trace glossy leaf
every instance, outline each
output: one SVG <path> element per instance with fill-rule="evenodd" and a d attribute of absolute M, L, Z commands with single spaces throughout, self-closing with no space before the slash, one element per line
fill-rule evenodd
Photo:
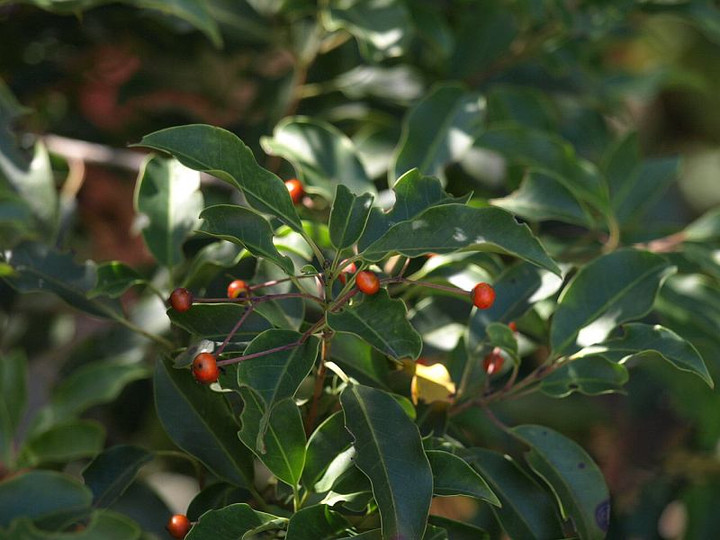
<path fill-rule="evenodd" d="M 469 149 L 484 127 L 485 111 L 485 102 L 479 93 L 468 91 L 460 85 L 439 85 L 410 110 L 403 123 L 403 130 L 396 157 L 391 172 L 390 185 L 397 178 L 413 168 L 418 168 L 421 173 L 435 176 L 442 175 L 445 166 L 458 159 Z"/>
<path fill-rule="evenodd" d="M 343 516 L 326 505 L 315 505 L 301 509 L 292 516 L 288 524 L 286 540 L 331 540 L 337 538 L 338 534 L 348 529 L 351 525 Z"/>
<path fill-rule="evenodd" d="M 361 303 L 356 303 L 336 313 L 328 312 L 327 316 L 328 324 L 334 331 L 351 333 L 360 337 L 382 353 L 397 359 L 408 357 L 416 359 L 421 352 L 422 342 L 421 338 L 407 320 L 407 312 L 404 302 L 398 299 L 391 299 L 386 291 L 382 289 L 373 296 L 366 296 Z"/>
<path fill-rule="evenodd" d="M 7 527 L 15 518 L 22 517 L 34 520 L 68 512 L 75 512 L 88 508 L 92 500 L 92 495 L 89 489 L 73 477 L 63 473 L 47 470 L 33 470 L 28 472 L 8 477 L 0 483 L 0 506 L 3 510 L 0 514 L 0 527 Z"/>
<path fill-rule="evenodd" d="M 374 185 L 368 177 L 351 140 L 337 128 L 325 122 L 305 117 L 291 117 L 280 120 L 273 132 L 273 137 L 263 137 L 260 142 L 267 153 L 283 157 L 289 161 L 304 184 L 319 191 L 328 199 L 332 197 L 335 185 L 343 185 L 355 194 L 375 191 Z"/>
<path fill-rule="evenodd" d="M 196 290 L 205 287 L 222 269 L 234 267 L 242 258 L 249 254 L 241 246 L 222 240 L 210 244 L 202 248 L 193 258 L 184 280 L 182 286 L 191 290 Z"/>
<path fill-rule="evenodd" d="M 609 493 L 602 473 L 589 455 L 575 442 L 544 426 L 524 425 L 511 429 L 515 434 L 531 447 L 531 451 L 524 456 L 532 469 L 544 480 L 554 493 L 564 518 L 571 518 L 575 527 L 581 538 L 590 540 L 605 538 L 609 527 L 610 513 Z"/>
<path fill-rule="evenodd" d="M 105 430 L 100 423 L 89 420 L 73 420 L 53 426 L 46 430 L 35 434 L 24 443 L 18 458 L 19 465 L 23 467 L 31 467 L 43 464 L 62 463 L 82 458 L 93 457 L 101 451 L 105 440 Z"/>
<path fill-rule="evenodd" d="M 138 472 L 142 466 L 151 461 L 153 457 L 151 453 L 140 447 L 128 445 L 117 445 L 107 449 L 95 457 L 91 463 L 86 466 L 82 473 L 86 485 L 93 491 L 93 507 L 98 508 L 107 508 L 113 504 L 135 480 Z"/>
<path fill-rule="evenodd" d="M 208 339 L 220 341 L 225 339 L 247 308 L 239 303 L 225 303 L 221 304 L 201 304 L 193 305 L 191 309 L 182 313 L 169 309 L 167 313 L 173 323 L 191 333 Z M 235 340 L 244 340 L 270 328 L 270 323 L 256 311 L 249 315 L 235 335 Z"/>
<path fill-rule="evenodd" d="M 630 378 L 626 368 L 601 356 L 588 356 L 567 362 L 542 380 L 541 391 L 550 397 L 562 398 L 576 392 L 588 395 L 597 395 L 616 392 L 623 392 L 623 387 Z"/>
<path fill-rule="evenodd" d="M 79 531 L 71 533 L 59 531 L 55 532 L 42 528 L 36 527 L 28 518 L 20 518 L 14 521 L 8 531 L 5 537 L 0 530 L 0 539 L 5 540 L 17 539 L 28 540 L 94 540 L 98 539 L 109 540 L 140 540 L 142 531 L 139 525 L 126 516 L 119 513 L 105 509 L 91 513 L 88 523 Z"/>
<path fill-rule="evenodd" d="M 426 452 L 432 470 L 434 483 L 433 495 L 446 496 L 465 495 L 486 501 L 496 506 L 502 506 L 499 500 L 482 477 L 469 465 L 461 458 L 451 453 L 438 450 L 431 450 Z"/>
<path fill-rule="evenodd" d="M 24 352 L 16 350 L 0 356 L 0 459 L 7 464 L 11 463 L 11 457 L 14 449 L 13 440 L 27 405 L 27 361 Z"/>
<path fill-rule="evenodd" d="M 276 516 L 255 510 L 245 503 L 237 503 L 215 510 L 211 510 L 201 516 L 199 520 L 192 528 L 186 537 L 187 540 L 204 540 L 208 538 L 215 540 L 236 540 L 240 538 L 245 538 L 245 534 L 265 525 L 270 525 L 276 521 L 278 526 L 273 528 L 280 528 L 285 520 Z"/>
<path fill-rule="evenodd" d="M 329 223 L 330 237 L 333 244 L 338 250 L 350 247 L 358 241 L 364 231 L 369 215 L 373 200 L 372 195 L 368 194 L 357 197 L 351 193 L 349 189 L 343 185 L 337 185 L 335 197 L 330 215 Z"/>
<path fill-rule="evenodd" d="M 142 235 L 148 248 L 158 262 L 163 266 L 172 267 L 183 261 L 182 245 L 191 231 L 195 229 L 198 223 L 198 216 L 203 206 L 203 197 L 200 191 L 200 173 L 186 167 L 176 160 L 151 155 L 144 163 L 137 182 L 135 196 L 135 207 L 140 219 Z"/>
<path fill-rule="evenodd" d="M 340 398 L 345 417 L 346 426 L 354 438 L 354 446 L 357 452 L 355 464 L 371 480 L 373 493 L 381 516 L 383 538 L 421 538 L 424 532 L 433 488 L 432 472 L 423 448 L 418 429 L 392 397 L 383 391 L 360 385 L 351 385 L 344 390 Z"/>
<path fill-rule="evenodd" d="M 273 243 L 273 230 L 267 220 L 257 212 L 240 206 L 223 204 L 205 208 L 199 215 L 204 221 L 201 231 L 214 237 L 233 242 L 244 247 L 251 253 L 257 257 L 262 257 L 273 262 L 289 274 L 294 274 L 294 266 L 291 259 L 280 254 Z"/>
<path fill-rule="evenodd" d="M 284 183 L 275 175 L 259 166 L 252 152 L 239 138 L 224 129 L 201 124 L 195 124 L 164 129 L 145 136 L 137 146 L 143 146 L 170 153 L 186 166 L 196 170 L 209 173 L 242 190 L 245 194 L 249 204 L 259 211 L 272 214 L 298 232 L 302 231 L 301 224 Z"/>
<path fill-rule="evenodd" d="M 490 535 L 482 529 L 468 523 L 457 521 L 445 517 L 434 515 L 429 516 L 429 523 L 447 531 L 447 536 L 449 540 L 490 540 Z"/>
<path fill-rule="evenodd" d="M 431 253 L 441 254 L 464 250 L 492 251 L 514 255 L 560 275 L 560 270 L 556 263 L 551 259 L 526 225 L 519 224 L 512 215 L 498 208 L 475 208 L 457 204 L 446 204 L 429 208 L 414 219 L 394 225 L 383 235 L 364 250 L 361 254 L 367 261 L 379 261 L 389 255 L 398 253 L 410 257 L 415 257 Z"/>
<path fill-rule="evenodd" d="M 75 262 L 71 254 L 57 251 L 38 243 L 26 242 L 15 247 L 10 254 L 8 261 L 15 273 L 7 279 L 13 287 L 22 292 L 44 291 L 54 293 L 70 305 L 97 317 L 116 317 L 121 315 L 120 305 L 117 301 L 104 298 L 86 299 L 87 293 L 93 289 L 97 281 L 96 265 L 90 261 L 80 264 Z"/>
<path fill-rule="evenodd" d="M 291 486 L 297 486 L 305 463 L 305 451 L 306 439 L 300 412 L 293 400 L 289 398 L 277 403 L 270 413 L 265 431 L 261 430 L 266 412 L 261 398 L 255 391 L 247 387 L 241 387 L 240 391 L 244 404 L 240 419 L 242 427 L 238 435 L 243 444 L 253 452 L 277 478 Z"/>
<path fill-rule="evenodd" d="M 651 308 L 661 284 L 674 270 L 663 257 L 649 252 L 627 249 L 623 249 L 601 256 L 580 269 L 560 295 L 557 309 L 553 317 L 550 336 L 552 350 L 556 355 L 575 351 L 580 347 L 600 342 L 619 324 L 645 315 Z"/>
<path fill-rule="evenodd" d="M 108 296 L 112 298 L 116 298 L 120 296 L 130 288 L 135 285 L 145 283 L 146 280 L 137 272 L 122 262 L 117 261 L 113 261 L 98 265 L 97 270 L 97 282 L 92 290 L 88 291 L 88 298 L 93 298 L 97 296 Z"/>
<path fill-rule="evenodd" d="M 197 458 L 216 475 L 236 485 L 245 485 L 253 479 L 252 456 L 237 439 L 238 424 L 223 395 L 209 391 L 205 386 L 197 384 L 188 370 L 174 370 L 167 360 L 157 360 L 154 377 L 155 403 L 159 418 L 166 432 L 177 446 Z"/>
<path fill-rule="evenodd" d="M 647 360 L 664 360 L 680 370 L 695 374 L 703 380 L 709 387 L 714 388 L 714 382 L 702 358 L 694 346 L 671 330 L 659 325 L 650 325 L 639 323 L 631 323 L 622 326 L 624 334 L 621 338 L 612 339 L 583 351 L 592 354 L 600 354 L 616 362 L 627 364 L 631 362 Z"/>
<path fill-rule="evenodd" d="M 486 449 L 475 448 L 466 451 L 463 456 L 472 466 L 480 472 L 500 501 L 502 506 L 493 510 L 504 530 L 512 538 L 535 540 L 545 540 L 549 538 L 564 538 L 562 529 L 552 497 L 529 477 L 507 456 Z"/>
<path fill-rule="evenodd" d="M 352 446 L 352 439 L 344 425 L 344 418 L 342 412 L 338 411 L 330 416 L 317 427 L 308 440 L 306 450 L 306 460 L 302 476 L 303 485 L 317 492 L 328 491 L 339 475 L 353 465 L 351 458 L 354 452 L 350 456 L 346 451 Z"/>

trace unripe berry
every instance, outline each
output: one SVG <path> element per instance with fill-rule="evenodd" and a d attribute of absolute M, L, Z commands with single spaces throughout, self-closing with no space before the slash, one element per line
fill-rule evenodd
<path fill-rule="evenodd" d="M 373 295 L 378 292 L 380 285 L 378 277 L 374 272 L 365 270 L 358 273 L 356 277 L 356 287 L 362 292 L 369 295 Z"/>
<path fill-rule="evenodd" d="M 492 375 L 498 373 L 502 369 L 504 362 L 504 358 L 499 347 L 495 347 L 492 352 L 485 356 L 483 360 L 483 369 L 488 375 Z"/>
<path fill-rule="evenodd" d="M 216 359 L 212 354 L 205 352 L 197 355 L 192 362 L 192 371 L 193 375 L 197 381 L 203 384 L 210 384 L 217 381 L 219 377 L 219 370 Z"/>
<path fill-rule="evenodd" d="M 302 183 L 298 179 L 294 178 L 286 181 L 285 184 L 288 190 L 293 203 L 295 205 L 299 204 L 302 200 L 305 194 L 305 191 Z"/>
<path fill-rule="evenodd" d="M 192 526 L 190 520 L 184 514 L 176 514 L 171 517 L 166 526 L 169 533 L 173 538 L 180 539 L 184 539 L 191 527 Z"/>
<path fill-rule="evenodd" d="M 491 307 L 495 300 L 495 291 L 490 284 L 482 282 L 479 283 L 473 288 L 472 293 L 473 304 L 479 309 L 487 309 Z"/>
<path fill-rule="evenodd" d="M 249 287 L 247 283 L 243 280 L 238 279 L 231 282 L 228 286 L 227 290 L 227 294 L 228 298 L 232 299 L 236 299 L 241 296 L 247 296 L 249 292 Z"/>
<path fill-rule="evenodd" d="M 170 294 L 170 303 L 173 309 L 178 312 L 185 312 L 189 310 L 192 306 L 193 300 L 193 294 L 185 288 L 177 288 Z"/>

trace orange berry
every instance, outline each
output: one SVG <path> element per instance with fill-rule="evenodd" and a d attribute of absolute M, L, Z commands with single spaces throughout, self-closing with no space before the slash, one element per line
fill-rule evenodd
<path fill-rule="evenodd" d="M 378 292 L 380 285 L 378 277 L 374 272 L 365 270 L 358 273 L 356 277 L 356 287 L 362 292 L 369 295 L 373 295 Z"/>
<path fill-rule="evenodd" d="M 343 268 L 341 270 L 338 276 L 339 281 L 344 285 L 346 284 L 347 280 L 346 273 L 355 273 L 357 269 L 355 263 L 351 262 Z"/>
<path fill-rule="evenodd" d="M 169 533 L 173 538 L 180 539 L 184 539 L 192 525 L 189 519 L 184 514 L 176 514 L 171 517 L 166 526 Z"/>
<path fill-rule="evenodd" d="M 173 309 L 178 312 L 185 312 L 191 309 L 194 298 L 191 292 L 184 288 L 177 288 L 171 293 L 169 301 Z"/>
<path fill-rule="evenodd" d="M 305 195 L 305 191 L 303 185 L 299 179 L 293 178 L 285 181 L 285 185 L 288 190 L 293 203 L 296 205 L 300 203 Z"/>
<path fill-rule="evenodd" d="M 508 323 L 508 327 L 514 332 L 517 332 L 517 325 L 515 321 L 512 321 Z"/>
<path fill-rule="evenodd" d="M 203 384 L 209 384 L 217 381 L 219 377 L 219 370 L 216 359 L 212 354 L 205 352 L 197 355 L 192 362 L 192 371 L 193 375 L 197 381 Z"/>
<path fill-rule="evenodd" d="M 473 304 L 479 309 L 487 309 L 491 307 L 495 300 L 495 291 L 490 284 L 482 282 L 479 283 L 473 288 L 472 293 Z"/>
<path fill-rule="evenodd" d="M 228 298 L 233 299 L 237 299 L 242 295 L 247 296 L 249 292 L 249 287 L 247 283 L 243 280 L 238 279 L 231 282 L 228 286 L 227 290 L 227 294 Z"/>
<path fill-rule="evenodd" d="M 485 356 L 483 360 L 483 368 L 488 375 L 492 375 L 498 373 L 502 369 L 504 362 L 504 358 L 499 347 L 495 347 L 492 352 Z"/>

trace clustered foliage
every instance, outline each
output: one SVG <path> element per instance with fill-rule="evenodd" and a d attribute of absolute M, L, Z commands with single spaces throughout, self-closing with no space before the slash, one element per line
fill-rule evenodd
<path fill-rule="evenodd" d="M 616 73 L 601 64 L 602 40 L 655 13 L 670 13 L 711 33 L 720 16 L 708 3 L 626 2 L 386 2 L 136 1 L 126 3 L 167 13 L 199 30 L 217 47 L 282 51 L 293 58 L 289 76 L 271 81 L 280 109 L 263 111 L 260 132 L 190 122 L 134 135 L 132 147 L 147 152 L 136 182 L 134 205 L 142 238 L 157 265 L 142 270 L 118 261 L 80 262 L 71 251 L 72 169 L 37 140 L 29 157 L 7 129 L 0 130 L 0 275 L 21 312 L 30 292 L 52 293 L 77 311 L 109 324 L 72 352 L 75 358 L 44 407 L 26 419 L 28 359 L 11 334 L 0 343 L 0 538 L 115 538 L 168 537 L 193 539 L 276 538 L 460 539 L 465 538 L 599 538 L 626 533 L 636 526 L 625 507 L 615 516 L 616 498 L 591 452 L 577 442 L 586 427 L 563 424 L 582 405 L 584 425 L 600 414 L 589 407 L 600 395 L 626 392 L 630 371 L 658 368 L 667 385 L 711 397 L 716 369 L 706 354 L 717 350 L 720 211 L 670 229 L 653 227 L 653 206 L 678 176 L 677 157 L 644 158 L 634 130 L 611 131 L 622 93 L 633 89 L 631 73 L 619 91 Z M 151 378 L 154 412 L 176 450 L 161 450 L 135 436 L 132 444 L 110 444 L 102 423 L 86 415 L 96 405 L 112 403 L 130 383 Z M 141 480 L 144 471 L 168 457 L 189 462 L 201 488 L 184 513 L 174 515 Z M 97 2 L 17 1 L 5 24 L 38 8 L 91 15 Z M 4 84 L 0 89 L 0 121 L 9 123 L 26 113 Z M 472 500 L 472 511 L 453 520 L 438 510 L 444 498 Z M 720 435 L 717 427 L 703 435 L 710 449 Z M 58 192 L 53 173 L 69 171 Z"/>

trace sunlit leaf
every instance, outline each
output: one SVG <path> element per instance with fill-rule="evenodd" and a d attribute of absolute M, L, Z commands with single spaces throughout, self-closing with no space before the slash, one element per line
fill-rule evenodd
<path fill-rule="evenodd" d="M 145 283 L 146 280 L 137 272 L 122 262 L 115 261 L 100 264 L 97 268 L 97 282 L 94 288 L 88 292 L 88 298 L 93 298 L 97 296 L 108 296 L 112 298 L 117 298 L 134 285 Z"/>
<path fill-rule="evenodd" d="M 329 223 L 330 237 L 333 244 L 337 249 L 344 249 L 350 247 L 359 240 L 366 226 L 372 203 L 372 196 L 368 194 L 358 197 L 352 194 L 349 189 L 342 185 L 338 185 L 336 191 Z"/>
<path fill-rule="evenodd" d="M 302 476 L 303 482 L 308 488 L 318 492 L 323 492 L 329 490 L 335 481 L 344 471 L 353 466 L 352 459 L 355 451 L 347 452 L 352 444 L 352 438 L 345 428 L 343 413 L 339 411 L 329 417 L 318 426 L 307 441 L 306 460 Z"/>
<path fill-rule="evenodd" d="M 576 392 L 588 395 L 596 395 L 617 392 L 623 392 L 623 386 L 627 383 L 629 376 L 625 367 L 602 356 L 588 356 L 574 360 L 569 361 L 543 379 L 541 386 L 542 392 L 553 397 L 562 398 Z"/>
<path fill-rule="evenodd" d="M 455 384 L 451 379 L 450 374 L 445 366 L 441 363 L 436 363 L 429 366 L 419 364 L 415 364 L 414 368 L 415 372 L 411 382 L 411 396 L 414 404 L 420 401 L 429 403 L 436 401 L 452 403 L 456 390 Z"/>

